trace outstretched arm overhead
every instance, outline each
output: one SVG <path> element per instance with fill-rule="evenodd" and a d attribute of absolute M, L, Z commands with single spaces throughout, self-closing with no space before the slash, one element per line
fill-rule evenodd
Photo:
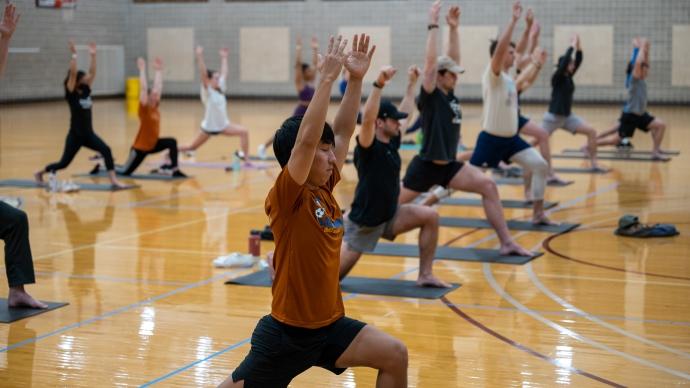
<path fill-rule="evenodd" d="M 71 54 L 71 58 L 69 64 L 69 70 L 68 79 L 66 85 L 68 92 L 73 92 L 76 86 L 77 68 L 77 53 L 76 48 L 73 41 L 70 38 L 69 42 L 68 42 Z"/>
<path fill-rule="evenodd" d="M 633 78 L 638 79 L 642 78 L 642 66 L 649 66 L 649 54 L 650 44 L 647 38 L 642 38 L 640 41 L 640 50 L 634 65 L 632 74 Z"/>
<path fill-rule="evenodd" d="M 88 46 L 88 49 L 90 57 L 90 65 L 86 81 L 90 87 L 91 87 L 95 79 L 97 66 L 97 48 L 95 43 L 91 42 Z"/>
<path fill-rule="evenodd" d="M 345 58 L 344 50 L 347 43 L 340 36 L 336 39 L 330 37 L 327 53 L 320 63 L 321 77 L 313 97 L 301 122 L 292 152 L 287 165 L 290 175 L 297 184 L 302 185 L 306 182 L 324 129 L 331 91 L 333 84 L 337 78 L 343 65 Z"/>
<path fill-rule="evenodd" d="M 427 93 L 432 93 L 436 87 L 437 67 L 437 35 L 439 27 L 438 23 L 441 6 L 440 0 L 436 0 L 429 9 L 429 21 L 427 38 L 425 59 L 423 71 L 423 77 L 422 86 Z"/>
<path fill-rule="evenodd" d="M 530 32 L 534 21 L 534 14 L 532 9 L 528 8 L 525 16 L 526 26 L 520 39 L 517 44 L 516 49 L 515 47 L 516 56 L 518 59 L 518 69 L 519 67 L 519 62 L 527 55 L 529 55 L 529 51 L 527 49 Z"/>
<path fill-rule="evenodd" d="M 366 101 L 362 117 L 362 122 L 358 137 L 358 142 L 361 147 L 368 148 L 373 142 L 375 135 L 375 127 L 381 99 L 382 90 L 386 83 L 393 77 L 397 70 L 390 65 L 382 67 L 374 86 Z"/>
<path fill-rule="evenodd" d="M 0 22 L 0 77 L 3 73 L 8 54 L 10 40 L 16 28 L 20 16 L 16 12 L 16 8 L 14 4 L 8 3 L 5 7 L 2 19 Z"/>
<path fill-rule="evenodd" d="M 318 67 L 319 44 L 317 38 L 314 34 L 311 39 L 312 57 L 312 65 L 316 70 Z"/>
<path fill-rule="evenodd" d="M 203 54 L 203 46 L 197 45 L 195 49 L 195 53 L 200 74 L 200 79 L 203 86 L 205 88 L 208 86 L 209 80 L 207 72 L 207 68 L 204 61 Z"/>
<path fill-rule="evenodd" d="M 578 34 L 575 34 L 575 48 L 576 52 L 575 57 L 573 74 L 575 74 L 579 68 L 583 60 L 583 54 L 581 46 L 581 40 Z"/>
<path fill-rule="evenodd" d="M 346 56 L 343 64 L 350 75 L 346 90 L 335 118 L 333 127 L 335 138 L 335 155 L 337 168 L 341 170 L 346 158 L 351 138 L 355 128 L 357 115 L 361 101 L 362 81 L 369 67 L 375 49 L 375 45 L 369 49 L 370 39 L 368 35 L 362 34 L 358 36 L 355 35 L 352 42 L 352 49 Z M 334 79 L 338 78 L 336 73 Z"/>
<path fill-rule="evenodd" d="M 416 85 L 418 78 L 420 74 L 420 69 L 415 65 L 411 65 L 408 69 L 408 81 L 407 85 L 406 92 L 400 104 L 399 109 L 400 111 L 408 114 L 408 119 L 412 117 L 415 109 L 415 99 Z"/>
<path fill-rule="evenodd" d="M 630 66 L 634 67 L 635 64 L 640 50 L 640 39 L 639 37 L 635 37 L 632 41 L 633 47 L 632 55 L 629 64 Z M 628 88 L 630 87 L 630 83 L 632 78 L 632 71 L 626 75 L 625 87 Z"/>
<path fill-rule="evenodd" d="M 519 93 L 529 88 L 534 82 L 538 76 L 539 72 L 547 59 L 547 52 L 539 47 L 537 47 L 531 56 L 531 63 L 527 66 L 523 72 L 521 72 L 516 81 L 516 87 Z"/>
<path fill-rule="evenodd" d="M 576 45 L 576 34 L 574 34 L 571 40 L 571 44 L 566 51 L 564 55 L 560 57 L 557 66 L 555 73 L 560 76 L 565 75 L 569 64 L 572 59 L 572 55 Z"/>
<path fill-rule="evenodd" d="M 493 56 L 491 60 L 491 69 L 494 75 L 498 76 L 502 71 L 504 56 L 510 44 L 512 35 L 516 22 L 520 18 L 522 11 L 522 7 L 520 1 L 515 1 L 512 7 L 511 19 L 508 25 L 500 37 Z"/>
<path fill-rule="evenodd" d="M 220 76 L 220 77 L 223 81 L 227 80 L 228 68 L 228 63 L 229 49 L 227 48 L 223 48 L 219 50 L 219 55 L 221 59 Z"/>
<path fill-rule="evenodd" d="M 159 58 L 155 58 L 153 63 L 154 73 L 153 92 L 156 93 L 159 97 L 162 96 L 163 82 L 163 76 L 162 72 L 163 68 L 163 61 Z"/>
<path fill-rule="evenodd" d="M 137 65 L 139 72 L 140 96 L 139 100 L 142 105 L 148 105 L 148 84 L 146 70 L 146 62 L 141 56 L 137 60 Z"/>
<path fill-rule="evenodd" d="M 304 83 L 302 67 L 302 40 L 300 36 L 297 36 L 297 39 L 295 49 L 294 77 L 294 82 L 297 93 L 301 92 L 304 87 Z M 317 57 L 318 59 L 318 52 Z"/>
<path fill-rule="evenodd" d="M 460 65 L 461 54 L 460 53 L 459 27 L 461 12 L 461 8 L 458 6 L 451 6 L 446 16 L 446 21 L 449 27 L 449 42 L 447 54 L 454 61 L 459 65 Z"/>

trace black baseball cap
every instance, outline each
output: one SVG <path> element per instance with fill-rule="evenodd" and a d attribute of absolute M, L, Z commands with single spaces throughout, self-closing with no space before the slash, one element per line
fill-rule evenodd
<path fill-rule="evenodd" d="M 382 100 L 379 107 L 378 118 L 383 119 L 389 118 L 397 120 L 403 119 L 408 117 L 408 114 L 403 112 L 398 111 L 398 110 L 394 104 L 388 100 Z"/>

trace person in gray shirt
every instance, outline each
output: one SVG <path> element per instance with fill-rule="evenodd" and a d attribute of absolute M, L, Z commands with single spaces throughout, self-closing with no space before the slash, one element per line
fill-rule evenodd
<path fill-rule="evenodd" d="M 618 132 L 599 139 L 597 143 L 598 146 L 617 145 L 624 139 L 628 139 L 632 137 L 636 128 L 646 132 L 651 132 L 653 143 L 652 158 L 660 160 L 668 160 L 660 146 L 666 130 L 666 125 L 662 120 L 651 115 L 647 111 L 647 87 L 646 80 L 648 76 L 650 65 L 649 58 L 650 42 L 645 38 L 633 40 L 633 45 L 639 48 L 639 53 L 633 62 L 629 65 L 628 72 L 632 72 L 632 79 L 628 91 L 629 95 L 619 120 Z"/>

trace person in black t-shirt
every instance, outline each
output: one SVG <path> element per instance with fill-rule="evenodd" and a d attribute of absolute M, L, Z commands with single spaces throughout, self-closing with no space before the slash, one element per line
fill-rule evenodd
<path fill-rule="evenodd" d="M 68 166 L 76 155 L 79 149 L 83 146 L 98 152 L 104 158 L 110 181 L 114 187 L 125 187 L 122 183 L 117 180 L 114 168 L 115 168 L 111 150 L 103 140 L 94 133 L 92 125 L 92 110 L 91 87 L 95 78 L 96 70 L 96 43 L 89 43 L 89 50 L 91 62 L 88 74 L 82 71 L 77 71 L 77 54 L 75 44 L 70 40 L 69 44 L 72 54 L 68 74 L 64 82 L 65 96 L 71 111 L 70 127 L 60 161 L 48 165 L 34 174 L 37 183 L 43 184 L 43 174 L 47 172 L 53 173 Z"/>
<path fill-rule="evenodd" d="M 455 160 L 459 140 L 461 113 L 459 103 L 453 92 L 457 81 L 457 76 L 464 71 L 459 65 L 460 55 L 458 28 L 461 11 L 459 6 L 450 7 L 446 19 L 449 29 L 449 40 L 447 56 L 436 57 L 436 52 L 438 25 L 441 3 L 437 1 L 431 6 L 422 86 L 418 102 L 422 120 L 423 142 L 420 153 L 410 163 L 405 174 L 399 199 L 400 204 L 409 203 L 436 184 L 451 189 L 477 193 L 482 196 L 485 213 L 487 218 L 499 237 L 501 255 L 514 254 L 528 256 L 533 254 L 515 242 L 508 230 L 498 192 L 495 182 L 475 167 Z M 434 189 L 425 204 L 432 204 L 445 195 Z"/>
<path fill-rule="evenodd" d="M 401 112 L 388 100 L 381 101 L 381 90 L 396 72 L 390 65 L 382 68 L 364 107 L 363 119 L 354 153 L 354 161 L 359 179 L 350 211 L 344 216 L 345 232 L 340 254 L 340 279 L 346 276 L 364 252 L 373 251 L 380 237 L 392 240 L 399 234 L 419 227 L 420 268 L 417 282 L 418 286 L 449 287 L 447 283 L 435 277 L 432 273 L 433 261 L 438 239 L 438 213 L 428 206 L 409 204 L 398 206 L 401 160 L 399 151 L 401 137 L 399 120 L 407 118 L 408 112 Z M 407 100 L 414 98 L 407 95 Z"/>

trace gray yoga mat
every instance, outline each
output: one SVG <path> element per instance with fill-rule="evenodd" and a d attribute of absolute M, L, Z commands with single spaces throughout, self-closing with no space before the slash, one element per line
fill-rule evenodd
<path fill-rule="evenodd" d="M 140 174 L 122 175 L 118 175 L 118 178 L 126 179 L 145 180 L 164 180 L 168 181 L 175 180 L 181 180 L 191 178 L 191 176 L 183 177 L 174 177 L 170 175 L 153 173 L 148 174 Z M 82 174 L 74 174 L 73 177 L 108 177 L 107 172 L 100 172 L 97 174 L 88 174 L 90 173 Z"/>
<path fill-rule="evenodd" d="M 481 199 L 475 198 L 446 198 L 442 200 L 441 199 L 440 204 L 444 205 L 457 206 L 462 206 L 483 207 Z M 527 201 L 519 200 L 501 200 L 502 205 L 504 208 L 523 209 L 532 209 L 532 203 Z M 544 201 L 544 209 L 550 209 L 558 205 L 558 202 L 554 202 Z"/>
<path fill-rule="evenodd" d="M 360 277 L 347 277 L 341 281 L 341 288 L 342 292 L 372 295 L 381 295 L 414 298 L 437 299 L 460 287 L 459 284 L 453 283 L 451 288 L 444 288 L 422 287 L 417 286 L 415 281 L 392 279 L 384 279 Z M 271 286 L 270 276 L 267 270 L 263 270 L 224 282 L 228 284 L 267 287 Z"/>
<path fill-rule="evenodd" d="M 607 149 L 598 149 L 596 154 L 620 154 L 643 155 L 647 155 L 653 152 L 650 150 L 629 150 Z M 578 149 L 564 149 L 563 152 L 566 153 L 577 153 L 582 154 L 582 151 Z M 669 155 L 679 155 L 681 151 L 675 150 L 664 151 L 664 154 Z"/>
<path fill-rule="evenodd" d="M 508 220 L 507 225 L 509 230 L 528 231 L 555 233 L 564 233 L 572 230 L 578 227 L 580 224 L 574 224 L 562 223 L 558 225 L 536 225 L 529 221 L 522 221 Z M 470 218 L 440 217 L 440 226 L 448 227 L 471 228 L 475 228 L 488 229 L 493 228 L 486 219 Z"/>
<path fill-rule="evenodd" d="M 571 173 L 586 174 L 606 174 L 610 172 L 610 170 L 593 169 L 589 167 L 554 167 L 554 172 L 559 173 L 566 173 L 573 174 Z M 513 169 L 511 174 L 519 174 L 508 177 L 503 178 L 516 178 L 522 176 L 522 170 Z M 494 171 L 494 175 L 499 177 L 504 175 L 501 171 Z"/>
<path fill-rule="evenodd" d="M 597 157 L 598 160 L 618 160 L 637 161 L 660 162 L 666 162 L 669 160 L 661 160 L 652 158 L 651 154 L 638 154 L 634 155 L 618 154 L 598 154 Z M 583 154 L 569 153 L 567 154 L 556 154 L 552 155 L 552 158 L 563 159 L 590 159 Z"/>
<path fill-rule="evenodd" d="M 522 265 L 542 255 L 544 253 L 538 253 L 530 257 L 512 255 L 510 256 L 501 256 L 498 250 L 492 249 L 462 248 L 439 246 L 436 250 L 435 259 L 446 260 L 495 263 Z M 373 252 L 367 252 L 368 254 L 388 256 L 415 257 L 419 257 L 419 249 L 418 245 L 414 245 L 390 243 L 378 243 Z"/>
<path fill-rule="evenodd" d="M 494 178 L 497 185 L 517 185 L 521 186 L 525 184 L 523 178 L 502 177 L 500 178 Z M 565 181 L 564 183 L 554 182 L 550 182 L 546 185 L 553 187 L 562 187 L 570 185 L 574 183 L 573 181 Z"/>
<path fill-rule="evenodd" d="M 116 188 L 109 184 L 95 184 L 91 183 L 75 182 L 79 186 L 81 191 L 118 191 L 131 189 L 141 187 L 138 185 L 127 185 L 123 188 Z M 7 180 L 0 180 L 0 187 L 9 187 L 32 188 L 44 188 L 45 184 L 41 185 L 32 180 L 11 179 Z"/>
<path fill-rule="evenodd" d="M 65 302 L 53 302 L 43 301 L 49 307 L 45 309 L 38 309 L 21 307 L 17 308 L 8 308 L 8 300 L 5 298 L 0 298 L 0 323 L 11 323 L 18 320 L 51 311 L 69 304 Z"/>

